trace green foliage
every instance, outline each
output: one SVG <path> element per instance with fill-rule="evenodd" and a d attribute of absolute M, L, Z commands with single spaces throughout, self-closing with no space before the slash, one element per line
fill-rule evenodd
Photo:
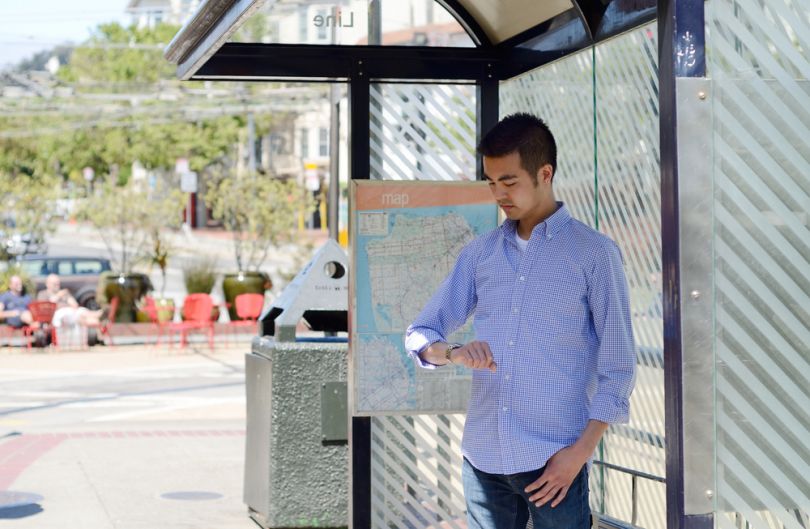
<path fill-rule="evenodd" d="M 53 231 L 54 226 L 51 220 L 51 216 L 57 196 L 58 185 L 55 176 L 34 172 L 30 175 L 19 172 L 16 176 L 0 170 L 0 213 L 3 217 L 14 219 L 14 228 L 4 224 L 0 229 L 7 236 L 17 233 L 28 233 L 35 237 L 44 238 L 45 234 Z"/>
<path fill-rule="evenodd" d="M 180 27 L 167 24 L 160 24 L 153 28 L 124 27 L 117 23 L 101 24 L 84 47 L 78 47 L 72 55 L 68 66 L 60 70 L 59 77 L 63 80 L 71 82 L 87 82 L 100 80 L 119 83 L 153 83 L 163 79 L 171 79 L 174 75 L 174 67 L 162 58 L 163 46 L 172 39 Z"/>
<path fill-rule="evenodd" d="M 210 294 L 215 284 L 217 277 L 214 260 L 210 258 L 201 258 L 195 260 L 183 268 L 184 283 L 188 294 L 197 293 L 205 293 Z"/>
<path fill-rule="evenodd" d="M 218 115 L 217 106 L 225 102 L 190 96 L 187 92 L 200 87 L 201 83 L 182 82 L 175 78 L 175 67 L 163 58 L 162 51 L 177 31 L 178 27 L 164 24 L 152 29 L 125 27 L 115 23 L 100 25 L 93 37 L 71 54 L 69 61 L 57 74 L 61 89 L 42 101 L 7 100 L 3 102 L 4 115 L 0 117 L 0 176 L 53 174 L 62 176 L 82 189 L 87 185 L 82 175 L 82 168 L 93 168 L 98 178 L 112 178 L 122 185 L 129 179 L 131 164 L 137 160 L 147 169 L 173 169 L 176 159 L 181 157 L 189 159 L 191 169 L 199 171 L 230 153 L 245 124 L 242 116 Z M 209 107 L 214 112 L 192 111 L 200 117 L 189 116 L 188 106 Z"/>
<path fill-rule="evenodd" d="M 184 197 L 179 191 L 166 191 L 161 189 L 150 191 L 131 183 L 121 186 L 114 182 L 106 182 L 97 186 L 96 193 L 86 199 L 78 208 L 77 215 L 80 219 L 88 221 L 95 227 L 108 250 L 116 270 L 127 275 L 139 261 L 154 261 L 153 253 L 155 237 L 160 238 L 160 230 L 179 226 Z"/>
<path fill-rule="evenodd" d="M 23 286 L 25 293 L 35 297 L 37 292 L 35 283 L 22 269 L 19 265 L 12 265 L 0 270 L 0 294 L 9 290 L 9 281 L 12 276 L 16 275 L 20 277 L 23 283 Z"/>
<path fill-rule="evenodd" d="M 250 270 L 258 270 L 267 258 L 271 248 L 291 240 L 297 229 L 299 218 L 310 213 L 314 207 L 314 202 L 309 193 L 292 181 L 285 182 L 260 175 L 254 174 L 241 176 L 226 176 L 218 184 L 210 186 L 205 198 L 207 203 L 212 209 L 212 216 L 221 221 L 232 234 L 236 264 L 239 271 Z"/>

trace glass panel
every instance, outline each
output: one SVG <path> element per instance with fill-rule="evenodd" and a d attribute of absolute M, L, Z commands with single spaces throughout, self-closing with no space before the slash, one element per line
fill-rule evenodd
<path fill-rule="evenodd" d="M 810 412 L 810 235 L 808 219 L 810 203 L 810 4 L 804 0 L 711 0 L 706 11 L 710 76 L 715 80 L 713 97 L 714 191 L 716 409 L 717 527 L 741 527 L 801 529 L 810 524 Z"/>
<path fill-rule="evenodd" d="M 47 275 L 48 271 L 46 267 L 43 262 L 39 261 L 20 261 L 20 267 L 21 271 L 27 276 L 34 276 Z"/>
<path fill-rule="evenodd" d="M 517 112 L 530 112 L 542 118 L 553 132 L 558 148 L 558 166 L 554 181 L 554 188 L 557 199 L 566 202 L 573 216 L 587 224 L 595 226 L 594 174 L 595 170 L 593 95 L 593 66 L 591 50 L 587 50 L 535 70 L 502 84 L 500 102 L 501 117 Z"/>
<path fill-rule="evenodd" d="M 638 350 L 638 376 L 631 402 L 631 424 L 612 426 L 596 454 L 597 463 L 591 473 L 591 500 L 594 511 L 642 527 L 661 528 L 666 527 L 664 471 L 663 326 L 661 307 L 661 263 L 660 196 L 657 77 L 657 26 L 652 24 L 502 84 L 500 104 L 502 115 L 520 111 L 535 113 L 547 122 L 558 143 L 558 168 L 555 183 L 555 196 L 566 202 L 576 218 L 608 234 L 622 249 L 631 296 L 634 328 Z"/>
<path fill-rule="evenodd" d="M 103 270 L 101 262 L 93 260 L 81 260 L 75 262 L 75 274 L 100 274 Z"/>
<path fill-rule="evenodd" d="M 371 528 L 376 529 L 402 528 L 425 529 L 444 527 L 458 529 L 466 526 L 465 504 L 461 479 L 462 460 L 460 443 L 464 424 L 464 415 L 419 415 L 405 416 L 373 417 L 371 421 L 372 436 L 371 447 Z"/>
<path fill-rule="evenodd" d="M 604 513 L 644 528 L 666 528 L 665 483 L 640 477 L 633 478 L 629 471 L 640 472 L 663 479 L 665 475 L 663 337 L 661 263 L 660 169 L 657 79 L 657 27 L 654 23 L 599 45 L 595 48 L 595 73 L 598 200 L 596 206 L 599 229 L 611 237 L 621 248 L 629 287 L 635 339 L 638 350 L 636 387 L 631 398 L 631 416 L 629 425 L 612 425 L 597 457 L 626 471 L 604 469 L 603 474 Z"/>
<path fill-rule="evenodd" d="M 371 2 L 367 0 L 337 0 L 330 2 L 287 0 L 281 0 L 276 2 L 269 2 L 243 24 L 231 38 L 229 42 L 256 43 L 364 45 L 371 44 L 410 46 L 437 46 L 470 47 L 475 45 L 457 20 L 436 2 L 421 0 L 384 0 Z"/>
<path fill-rule="evenodd" d="M 371 179 L 404 180 L 474 180 L 476 176 L 475 146 L 476 142 L 476 87 L 469 85 L 373 84 L 370 89 L 371 107 L 370 144 L 371 156 L 370 165 Z"/>
<path fill-rule="evenodd" d="M 70 261 L 59 261 L 57 264 L 57 269 L 55 273 L 59 275 L 69 275 L 73 274 L 73 263 Z"/>

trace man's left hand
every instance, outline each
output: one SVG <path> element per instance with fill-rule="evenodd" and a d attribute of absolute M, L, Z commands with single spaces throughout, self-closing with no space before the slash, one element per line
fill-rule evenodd
<path fill-rule="evenodd" d="M 555 507 L 563 501 L 571 484 L 588 459 L 587 455 L 583 456 L 573 445 L 561 449 L 549 459 L 541 476 L 535 481 L 525 488 L 525 492 L 530 494 L 534 492 L 528 499 L 539 507 L 551 501 L 551 508 Z"/>

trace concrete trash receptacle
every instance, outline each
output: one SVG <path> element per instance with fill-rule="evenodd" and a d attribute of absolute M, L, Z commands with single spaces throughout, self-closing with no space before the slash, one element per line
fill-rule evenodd
<path fill-rule="evenodd" d="M 247 424 L 244 496 L 251 518 L 263 528 L 348 527 L 348 464 L 347 353 L 347 339 L 331 336 L 295 336 L 295 326 L 302 318 L 312 330 L 345 331 L 347 326 L 348 287 L 345 252 L 335 243 L 329 240 L 261 318 L 261 336 L 253 339 L 251 351 L 246 357 Z"/>

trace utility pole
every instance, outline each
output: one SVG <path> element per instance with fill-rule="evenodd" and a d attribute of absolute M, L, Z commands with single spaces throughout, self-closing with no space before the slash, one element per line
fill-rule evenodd
<path fill-rule="evenodd" d="M 329 237 L 338 242 L 339 236 L 339 203 L 340 199 L 339 178 L 339 123 L 340 103 L 339 86 L 333 82 L 330 86 L 329 98 L 330 108 L 330 130 L 328 147 L 330 156 L 328 197 L 327 201 L 328 209 L 328 225 Z M 333 45 L 337 43 L 336 24 L 332 24 L 331 31 L 331 41 Z M 339 20 L 340 7 L 335 5 L 332 9 L 333 20 Z"/>

